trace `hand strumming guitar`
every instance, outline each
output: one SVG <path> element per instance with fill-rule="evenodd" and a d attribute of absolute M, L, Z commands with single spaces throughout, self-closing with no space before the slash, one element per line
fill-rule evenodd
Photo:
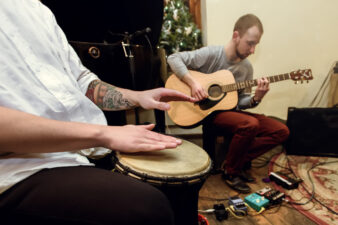
<path fill-rule="evenodd" d="M 198 101 L 200 101 L 208 97 L 208 95 L 206 91 L 204 89 L 200 83 L 193 78 L 190 73 L 189 73 L 185 75 L 182 80 L 190 87 L 191 91 L 191 96 L 197 100 Z"/>

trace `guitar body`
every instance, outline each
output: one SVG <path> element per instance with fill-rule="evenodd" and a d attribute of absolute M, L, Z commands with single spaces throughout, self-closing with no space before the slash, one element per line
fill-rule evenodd
<path fill-rule="evenodd" d="M 190 71 L 191 75 L 198 81 L 209 94 L 209 98 L 200 102 L 196 103 L 192 103 L 183 101 L 173 101 L 169 103 L 171 107 L 168 114 L 174 123 L 180 126 L 185 126 L 187 127 L 196 125 L 200 122 L 213 111 L 222 110 L 228 110 L 236 107 L 238 100 L 238 96 L 237 91 L 226 92 L 222 91 L 222 86 L 229 84 L 236 83 L 232 73 L 227 70 L 221 70 L 211 74 L 206 74 L 194 71 Z M 177 76 L 173 74 L 168 79 L 165 86 L 167 88 L 177 90 L 190 96 L 191 95 L 191 91 L 189 86 L 180 80 Z"/>

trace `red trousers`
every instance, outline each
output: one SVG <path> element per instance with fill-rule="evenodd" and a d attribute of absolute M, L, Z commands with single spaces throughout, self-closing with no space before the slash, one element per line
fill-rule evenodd
<path fill-rule="evenodd" d="M 212 121 L 213 125 L 216 129 L 220 129 L 226 133 L 234 134 L 228 150 L 226 158 L 226 164 L 225 168 L 228 174 L 236 174 L 243 168 L 244 164 L 263 154 L 269 150 L 285 141 L 288 137 L 289 133 L 288 127 L 282 123 L 276 120 L 263 115 L 240 111 L 226 111 L 217 113 Z"/>

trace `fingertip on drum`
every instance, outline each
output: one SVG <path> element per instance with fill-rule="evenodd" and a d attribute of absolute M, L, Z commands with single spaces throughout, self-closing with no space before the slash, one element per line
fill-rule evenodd
<path fill-rule="evenodd" d="M 182 140 L 180 139 L 176 139 L 176 143 L 179 145 L 182 144 Z"/>

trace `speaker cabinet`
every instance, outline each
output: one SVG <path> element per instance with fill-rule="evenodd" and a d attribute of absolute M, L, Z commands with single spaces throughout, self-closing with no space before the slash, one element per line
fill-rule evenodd
<path fill-rule="evenodd" d="M 286 153 L 292 155 L 321 156 L 338 157 L 338 107 L 326 108 L 297 108 L 291 107 L 288 109 L 287 124 L 290 130 L 290 135 L 285 144 Z"/>

